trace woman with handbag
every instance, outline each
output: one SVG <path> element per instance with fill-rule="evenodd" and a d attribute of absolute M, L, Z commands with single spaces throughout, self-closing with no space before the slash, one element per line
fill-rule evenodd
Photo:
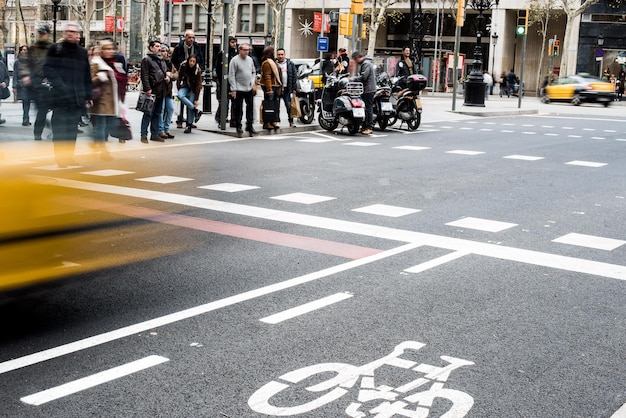
<path fill-rule="evenodd" d="M 279 123 L 280 98 L 283 96 L 282 91 L 282 84 L 280 75 L 277 64 L 274 60 L 274 48 L 270 46 L 263 49 L 261 60 L 261 85 L 264 92 L 263 111 L 263 129 L 270 131 L 273 129 L 276 131 L 280 128 Z"/>
<path fill-rule="evenodd" d="M 197 107 L 199 102 L 198 98 L 202 87 L 202 70 L 197 62 L 197 57 L 191 54 L 188 59 L 181 64 L 179 69 L 177 85 L 178 91 L 178 97 L 183 104 L 188 108 L 185 133 L 191 133 L 192 124 L 200 119 L 202 113 Z"/>
<path fill-rule="evenodd" d="M 125 87 L 126 74 L 122 64 L 115 57 L 116 49 L 114 43 L 110 40 L 102 40 L 100 44 L 100 54 L 95 54 L 91 60 L 91 71 L 93 90 L 93 106 L 88 110 L 91 115 L 94 126 L 93 131 L 93 147 L 95 151 L 100 152 L 100 158 L 108 161 L 113 159 L 107 149 L 105 143 L 111 131 L 117 124 L 121 115 L 121 106 L 120 87 Z"/>

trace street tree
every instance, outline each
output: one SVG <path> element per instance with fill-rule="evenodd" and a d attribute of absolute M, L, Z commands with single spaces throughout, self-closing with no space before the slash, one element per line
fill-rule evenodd
<path fill-rule="evenodd" d="M 267 0 L 267 5 L 270 9 L 272 13 L 272 18 L 271 33 L 271 39 L 270 46 L 272 46 L 276 49 L 279 40 L 282 34 L 282 24 L 286 6 L 288 0 Z"/>
<path fill-rule="evenodd" d="M 405 16 L 398 10 L 394 10 L 387 12 L 389 8 L 399 2 L 396 0 L 372 0 L 372 5 L 364 10 L 364 22 L 367 23 L 367 31 L 368 41 L 367 54 L 374 56 L 377 33 L 381 25 L 385 25 L 387 23 L 387 19 L 390 18 L 397 23 L 401 21 Z"/>
<path fill-rule="evenodd" d="M 141 43 L 144 44 L 151 40 L 160 40 L 161 38 L 164 19 L 163 13 L 162 0 L 132 0 L 142 5 Z"/>
<path fill-rule="evenodd" d="M 541 75 L 543 66 L 543 62 L 545 55 L 545 47 L 548 34 L 548 27 L 551 20 L 557 20 L 560 15 L 562 15 L 562 11 L 557 10 L 558 4 L 558 0 L 530 0 L 528 4 L 529 15 L 528 20 L 528 26 L 530 27 L 536 24 L 538 25 L 537 33 L 541 36 L 542 40 L 541 45 L 541 51 L 539 60 L 539 64 L 537 67 L 536 78 L 537 82 L 536 86 L 536 90 L 539 91 L 540 85 L 542 79 Z"/>
<path fill-rule="evenodd" d="M 115 0 L 108 0 L 103 3 L 102 7 L 93 7 L 95 3 L 89 2 L 89 6 L 87 0 L 69 0 L 66 4 L 71 16 L 73 16 L 77 23 L 79 23 L 83 29 L 83 33 L 84 41 L 86 46 L 90 45 L 91 41 L 90 36 L 90 25 L 93 18 L 100 11 L 110 10 L 113 5 Z"/>
<path fill-rule="evenodd" d="M 565 33 L 561 50 L 561 55 L 560 74 L 569 74 L 570 70 L 575 65 L 570 65 L 569 60 L 570 55 L 569 50 L 569 45 L 576 45 L 579 39 L 571 39 L 572 37 L 573 21 L 579 16 L 589 7 L 599 2 L 599 0 L 583 0 L 582 5 L 579 0 L 561 0 L 561 4 L 566 17 L 566 24 Z"/>

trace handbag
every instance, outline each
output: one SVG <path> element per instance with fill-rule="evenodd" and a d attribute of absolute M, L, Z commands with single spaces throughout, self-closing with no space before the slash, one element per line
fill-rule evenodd
<path fill-rule="evenodd" d="M 140 93 L 137 104 L 136 109 L 142 112 L 147 115 L 151 115 L 154 107 L 156 96 L 152 94 L 148 95 L 145 91 Z"/>
<path fill-rule="evenodd" d="M 1 88 L 0 93 L 0 99 L 7 99 L 9 96 L 10 98 L 10 89 L 7 87 L 3 87 L 5 88 Z"/>
<path fill-rule="evenodd" d="M 290 105 L 290 114 L 291 118 L 298 118 L 302 116 L 302 113 L 300 108 L 299 101 L 298 97 L 296 95 L 292 95 Z"/>
<path fill-rule="evenodd" d="M 278 102 L 275 100 L 263 100 L 262 105 L 262 117 L 263 123 L 271 123 L 279 121 L 278 113 L 278 109 L 276 105 Z"/>
<path fill-rule="evenodd" d="M 110 130 L 110 135 L 115 138 L 122 140 L 133 140 L 132 131 L 129 122 L 126 120 L 118 117 L 117 124 Z"/>
<path fill-rule="evenodd" d="M 92 90 L 92 100 L 94 103 L 98 102 L 101 97 L 103 93 L 103 85 L 101 84 L 98 85 L 93 87 Z"/>

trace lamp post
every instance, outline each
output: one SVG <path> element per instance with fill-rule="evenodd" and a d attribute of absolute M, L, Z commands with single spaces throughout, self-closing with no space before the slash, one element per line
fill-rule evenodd
<path fill-rule="evenodd" d="M 410 0 L 410 21 L 409 38 L 411 53 L 411 58 L 416 69 L 416 73 L 422 73 L 422 42 L 424 31 L 425 16 L 422 10 L 422 4 L 421 0 L 417 0 L 417 9 L 416 6 L 416 0 Z"/>
<path fill-rule="evenodd" d="M 495 65 L 495 47 L 496 47 L 499 36 L 494 32 L 491 37 L 492 38 L 493 52 L 492 57 L 492 61 L 491 72 L 494 73 Z"/>
<path fill-rule="evenodd" d="M 603 56 L 599 54 L 596 55 L 596 60 L 598 61 L 599 65 L 599 78 L 602 79 Z M 604 38 L 602 34 L 600 34 L 597 39 L 597 42 L 598 50 L 601 50 L 604 44 Z"/>
<path fill-rule="evenodd" d="M 272 42 L 272 34 L 268 32 L 265 36 L 265 46 L 270 46 Z"/>
<path fill-rule="evenodd" d="M 53 6 L 53 42 L 56 42 L 56 30 L 57 16 L 59 5 L 61 1 L 62 0 L 52 0 Z"/>
<path fill-rule="evenodd" d="M 207 5 L 206 39 L 205 58 L 205 68 L 203 80 L 203 113 L 212 113 L 211 86 L 212 88 L 212 64 L 211 60 L 212 36 L 211 22 L 212 18 L 212 4 L 211 0 L 207 0 Z M 171 30 L 170 32 L 170 39 L 171 37 Z"/>
<path fill-rule="evenodd" d="M 479 13 L 477 19 L 477 30 L 476 35 L 477 41 L 474 50 L 474 60 L 472 68 L 467 80 L 464 84 L 465 98 L 464 105 L 471 106 L 484 107 L 485 95 L 485 84 L 483 80 L 482 67 L 482 47 L 481 43 L 484 15 L 484 11 L 489 10 L 495 3 L 496 7 L 499 3 L 499 0 L 470 0 L 470 6 Z"/>

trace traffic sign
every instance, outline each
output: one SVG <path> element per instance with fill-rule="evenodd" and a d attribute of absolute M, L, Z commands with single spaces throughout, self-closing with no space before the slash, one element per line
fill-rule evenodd
<path fill-rule="evenodd" d="M 594 54 L 596 58 L 600 58 L 604 56 L 604 52 L 603 48 L 596 48 L 594 52 Z"/>
<path fill-rule="evenodd" d="M 318 37 L 317 38 L 317 51 L 320 52 L 327 52 L 329 47 L 329 38 L 320 36 Z"/>

